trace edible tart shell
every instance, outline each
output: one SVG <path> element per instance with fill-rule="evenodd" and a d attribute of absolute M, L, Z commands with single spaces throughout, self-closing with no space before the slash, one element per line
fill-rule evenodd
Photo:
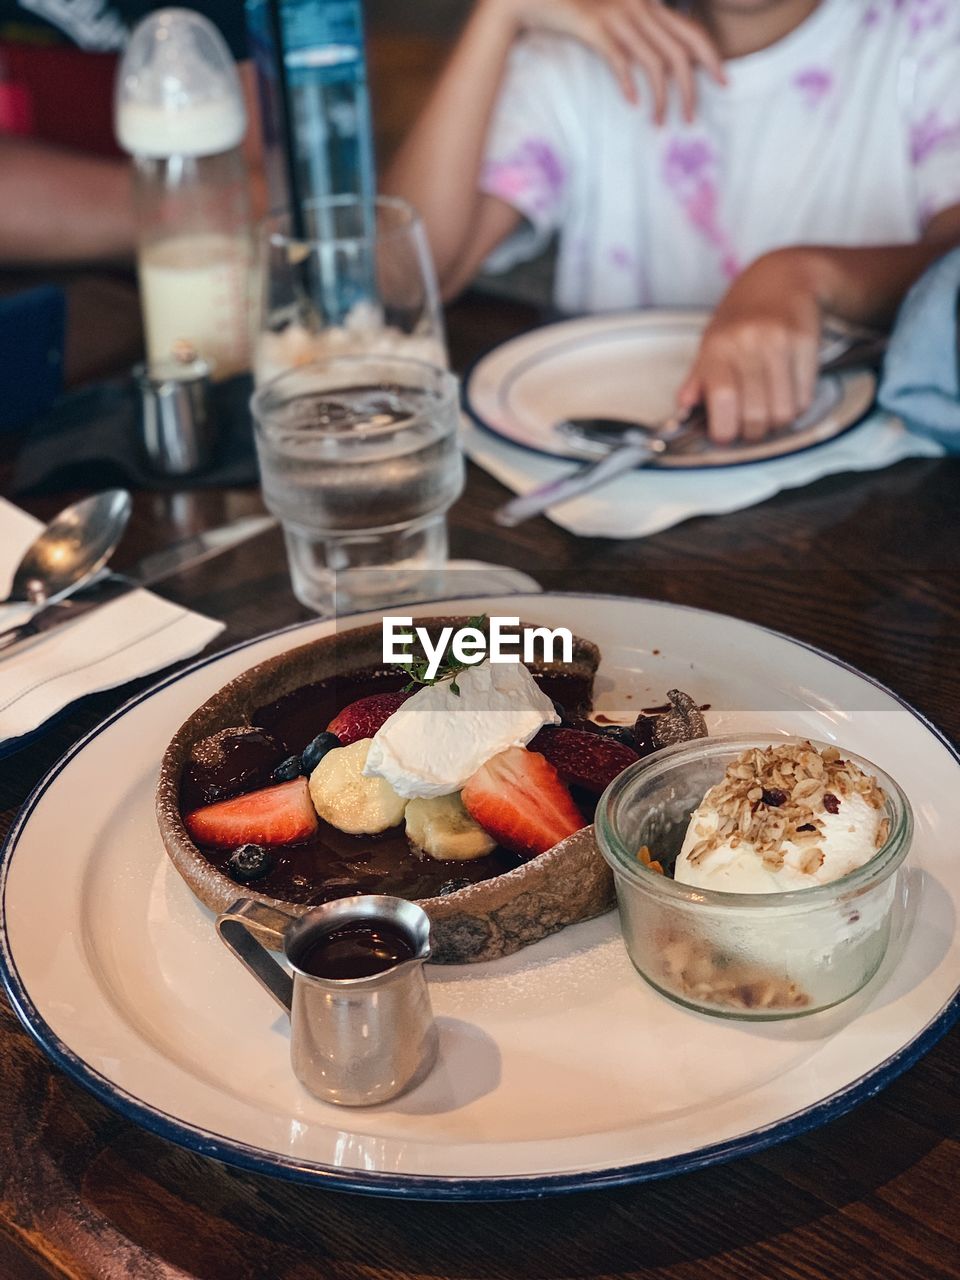
<path fill-rule="evenodd" d="M 612 876 L 596 845 L 591 825 L 515 869 L 440 897 L 419 900 L 431 921 L 432 961 L 439 963 L 471 963 L 508 955 L 572 923 L 591 918 L 609 909 L 615 901 Z M 208 861 L 189 837 L 179 811 L 180 778 L 194 744 L 219 730 L 252 722 L 253 711 L 308 684 L 382 664 L 382 627 L 377 624 L 322 638 L 265 661 L 230 682 L 198 708 L 180 728 L 163 754 L 156 798 L 158 824 L 165 849 L 190 889 L 212 912 L 221 913 L 242 896 L 298 916 L 311 908 L 256 893 L 253 886 L 240 887 Z M 552 664 L 551 670 L 568 670 L 584 677 L 590 689 L 600 660 L 599 650 L 591 642 L 574 637 L 573 664 Z M 466 616 L 416 619 L 434 637 L 443 626 L 467 626 Z"/>

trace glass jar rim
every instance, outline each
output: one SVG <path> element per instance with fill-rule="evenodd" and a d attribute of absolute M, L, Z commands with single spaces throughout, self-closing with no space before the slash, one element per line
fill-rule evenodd
<path fill-rule="evenodd" d="M 651 895 L 697 907 L 748 912 L 781 908 L 799 910 L 813 909 L 841 895 L 850 895 L 887 878 L 900 866 L 909 850 L 914 828 L 912 806 L 898 783 L 879 767 L 857 753 L 841 748 L 842 754 L 868 773 L 873 773 L 884 793 L 891 824 L 887 840 L 866 863 L 840 878 L 806 888 L 764 893 L 744 893 L 694 887 L 650 871 L 636 858 L 636 850 L 627 848 L 616 829 L 616 812 L 626 793 L 640 777 L 666 772 L 714 747 L 719 752 L 729 748 L 809 743 L 820 750 L 837 745 L 808 737 L 774 732 L 764 733 L 713 735 L 663 748 L 625 769 L 607 788 L 596 807 L 595 826 L 598 847 L 612 870 Z"/>
<path fill-rule="evenodd" d="M 304 237 L 295 235 L 289 228 L 290 216 L 288 211 L 274 211 L 264 217 L 259 224 L 259 235 L 273 246 L 280 247 L 290 245 L 336 247 L 372 243 L 411 233 L 421 234 L 423 226 L 422 218 L 413 204 L 401 197 L 377 194 L 368 201 L 377 211 L 388 211 L 400 217 L 395 225 L 384 227 L 376 226 L 371 232 L 364 234 L 326 236 L 308 235 Z M 305 208 L 309 211 L 322 208 L 334 210 L 362 206 L 364 198 L 354 194 L 344 194 L 315 197 L 305 201 Z"/>

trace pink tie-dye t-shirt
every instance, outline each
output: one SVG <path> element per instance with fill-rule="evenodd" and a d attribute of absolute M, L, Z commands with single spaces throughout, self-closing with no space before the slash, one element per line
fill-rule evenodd
<path fill-rule="evenodd" d="M 665 126 L 651 123 L 645 83 L 638 73 L 641 107 L 627 105 L 604 61 L 574 40 L 542 35 L 526 37 L 513 52 L 490 130 L 480 186 L 523 213 L 523 228 L 490 259 L 493 270 L 535 253 L 555 234 L 559 237 L 555 298 L 561 309 L 574 312 L 648 306 L 713 306 L 740 269 L 769 249 L 796 243 L 871 244 L 914 241 L 934 214 L 960 201 L 960 0 L 823 0 L 814 14 L 787 38 L 758 53 L 728 63 L 729 86 L 722 88 L 700 75 L 697 119 L 686 125 L 674 101 Z"/>

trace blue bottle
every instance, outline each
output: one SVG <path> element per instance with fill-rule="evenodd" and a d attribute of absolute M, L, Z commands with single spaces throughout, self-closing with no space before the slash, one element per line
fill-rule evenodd
<path fill-rule="evenodd" d="M 361 0 L 280 0 L 280 14 L 297 168 L 297 187 L 309 220 L 310 202 L 324 196 L 355 195 L 371 210 L 375 190 L 375 176 Z M 279 120 L 277 58 L 267 0 L 246 0 L 248 36 L 258 72 L 271 207 L 278 211 L 289 204 Z M 310 233 L 324 235 L 328 228 L 307 225 Z"/>

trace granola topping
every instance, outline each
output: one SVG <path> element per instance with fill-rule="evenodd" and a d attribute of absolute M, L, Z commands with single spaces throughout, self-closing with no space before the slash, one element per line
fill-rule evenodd
<path fill-rule="evenodd" d="M 874 810 L 883 810 L 884 798 L 876 780 L 842 757 L 837 748 L 829 747 L 820 752 L 810 742 L 749 749 L 727 768 L 724 779 L 708 792 L 703 804 L 717 811 L 717 825 L 712 831 L 702 822 L 695 828 L 700 838 L 687 857 L 694 866 L 722 846 L 729 846 L 734 840 L 750 843 L 767 867 L 782 867 L 787 842 L 803 847 L 803 869 L 822 866 L 824 854 L 817 844 L 824 838 L 824 814 L 842 814 L 844 798 L 859 796 Z M 885 817 L 876 829 L 875 848 L 880 848 L 889 834 L 889 822 Z"/>
<path fill-rule="evenodd" d="M 766 893 L 800 889 L 837 880 L 869 861 L 890 835 L 885 814 L 885 797 L 876 780 L 835 747 L 817 748 L 809 740 L 748 748 L 728 766 L 722 779 L 707 792 L 691 819 L 675 868 L 676 880 L 696 887 L 743 893 Z"/>

